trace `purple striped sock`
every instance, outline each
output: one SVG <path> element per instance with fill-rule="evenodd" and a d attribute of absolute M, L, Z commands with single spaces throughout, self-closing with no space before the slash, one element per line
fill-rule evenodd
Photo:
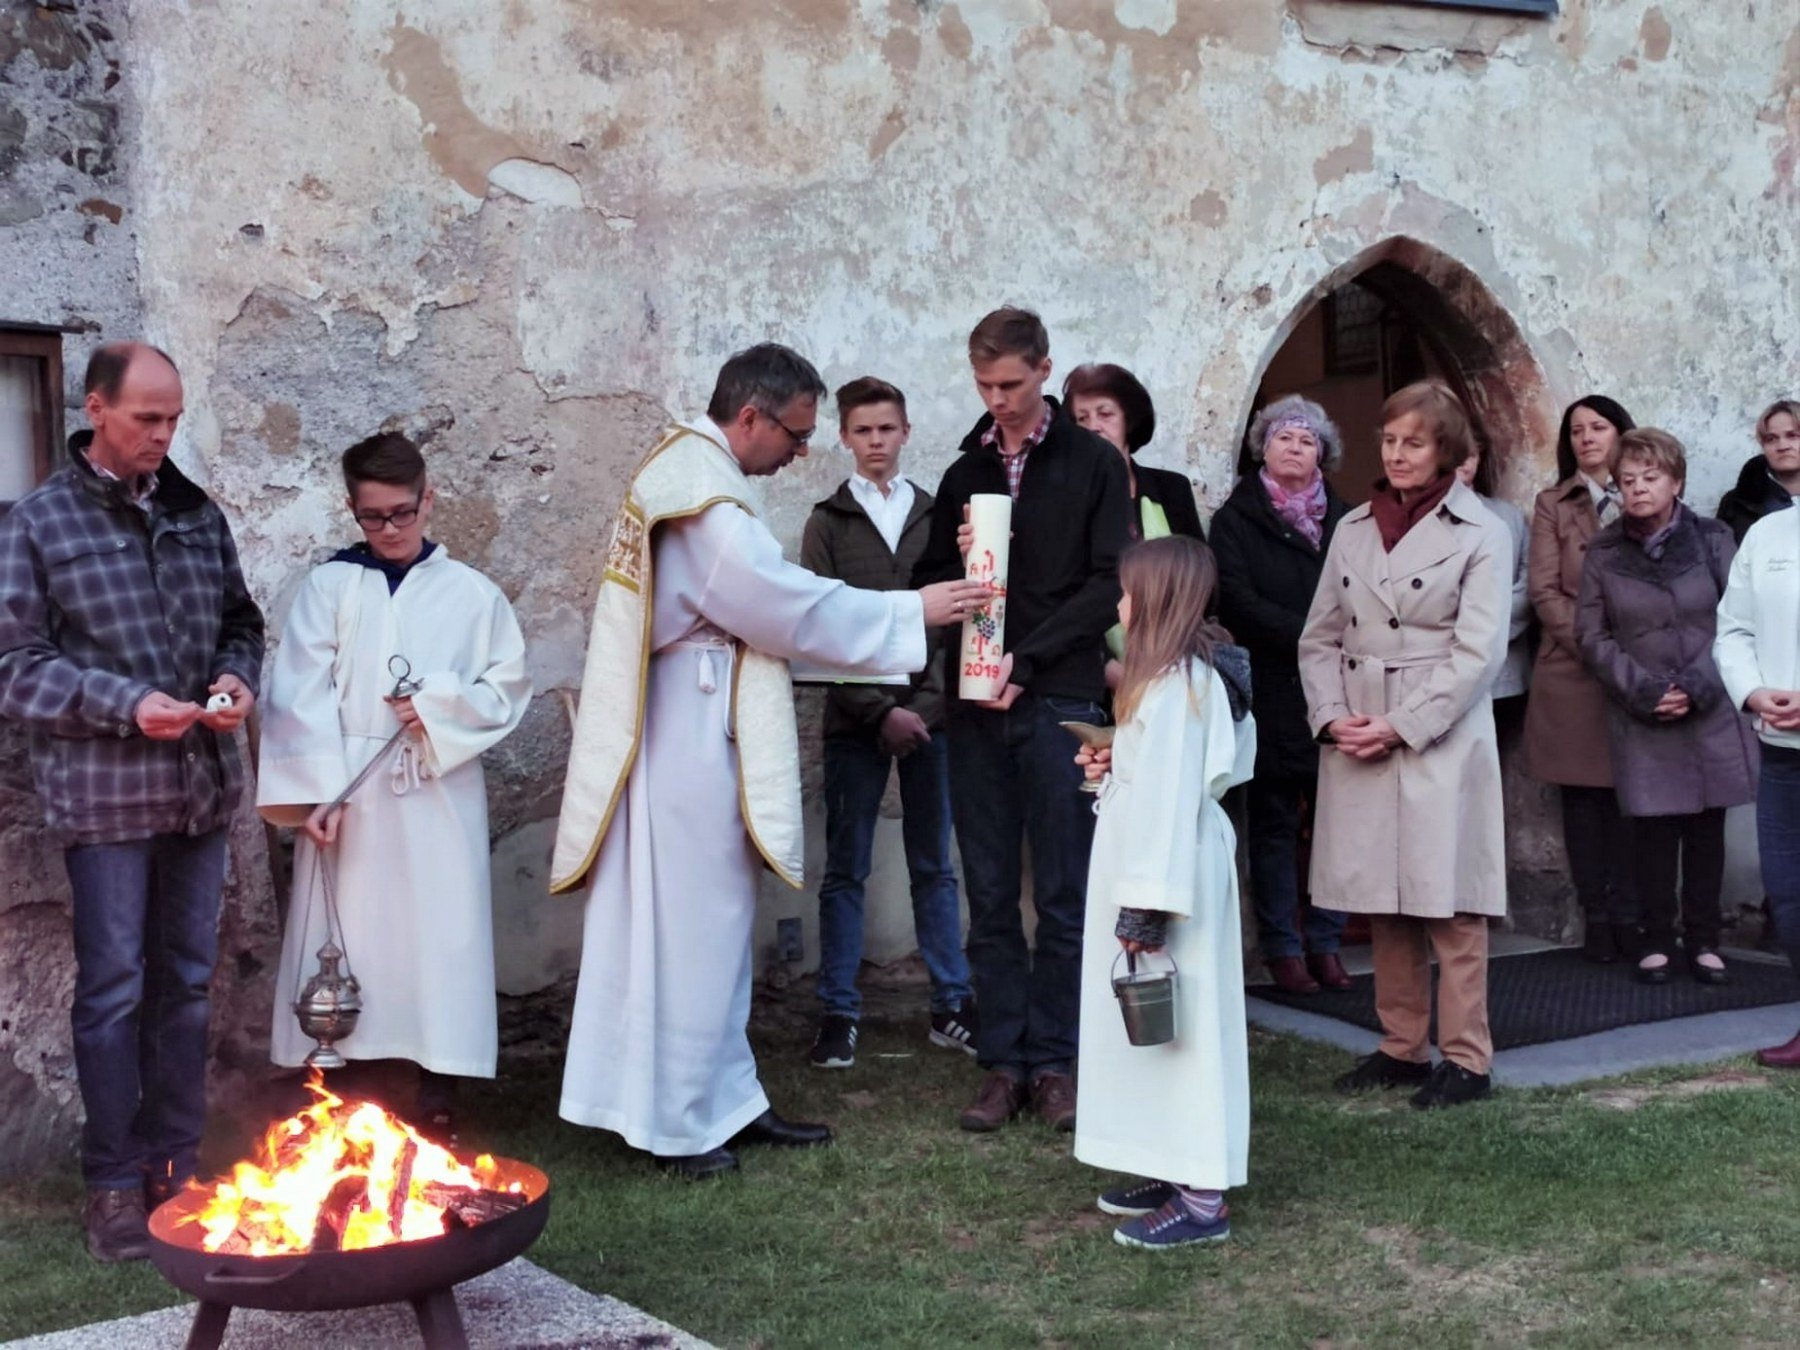
<path fill-rule="evenodd" d="M 1228 1212 L 1223 1191 L 1192 1188 L 1177 1186 L 1178 1196 L 1191 1215 L 1202 1222 L 1211 1223 L 1223 1218 Z"/>

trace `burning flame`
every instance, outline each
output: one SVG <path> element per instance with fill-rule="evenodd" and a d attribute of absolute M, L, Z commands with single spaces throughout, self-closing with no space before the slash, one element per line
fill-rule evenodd
<path fill-rule="evenodd" d="M 309 1108 L 268 1128 L 258 1162 L 238 1162 L 229 1180 L 218 1182 L 204 1206 L 188 1220 L 204 1227 L 204 1250 L 261 1256 L 313 1251 L 323 1222 L 341 1250 L 363 1249 L 438 1237 L 446 1233 L 447 1197 L 499 1188 L 494 1158 L 483 1153 L 470 1167 L 373 1102 L 347 1102 L 325 1088 L 317 1071 L 307 1085 L 317 1100 Z"/>

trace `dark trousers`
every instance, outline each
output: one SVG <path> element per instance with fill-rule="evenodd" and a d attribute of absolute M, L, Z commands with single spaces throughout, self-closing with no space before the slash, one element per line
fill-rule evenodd
<path fill-rule="evenodd" d="M 1756 816 L 1761 873 L 1776 937 L 1796 970 L 1800 974 L 1800 750 L 1764 743 L 1762 753 Z"/>
<path fill-rule="evenodd" d="M 76 1068 L 86 1116 L 80 1148 L 84 1178 L 89 1186 L 119 1190 L 140 1185 L 147 1172 L 182 1180 L 194 1173 L 204 1118 L 209 985 L 217 955 L 217 930 L 226 857 L 226 830 L 195 836 L 166 834 L 139 841 L 70 847 L 64 856 L 73 891 L 73 930 L 77 967 L 72 1019 Z"/>
<path fill-rule="evenodd" d="M 1317 778 L 1261 777 L 1253 778 L 1246 788 L 1248 866 L 1261 952 L 1265 960 L 1302 955 L 1303 950 L 1321 954 L 1337 952 L 1345 922 L 1344 914 L 1303 904 L 1297 863 L 1300 832 L 1316 798 Z"/>
<path fill-rule="evenodd" d="M 1636 924 L 1640 919 L 1640 900 L 1636 875 L 1637 859 L 1633 843 L 1634 820 L 1621 814 L 1614 788 L 1564 786 L 1560 788 L 1565 849 L 1578 899 L 1589 923 Z"/>
<path fill-rule="evenodd" d="M 952 806 L 970 911 L 968 953 L 980 1014 L 977 1055 L 982 1066 L 1020 1076 L 1072 1070 L 1077 1048 L 1086 877 L 1094 826 L 1093 797 L 1080 791 L 1082 775 L 1073 758 L 1079 744 L 1058 722 L 1105 723 L 1106 715 L 1098 703 L 1025 694 L 1006 713 L 961 708 L 949 727 Z M 1021 913 L 1022 847 L 1028 840 L 1031 854 L 1033 903 L 1037 919 L 1034 944 L 1027 946 Z"/>
<path fill-rule="evenodd" d="M 947 740 L 941 732 L 925 745 L 895 760 L 870 736 L 831 736 L 823 744 L 827 855 L 819 896 L 820 938 L 819 996 L 824 1013 L 858 1017 L 861 1000 L 855 981 L 862 956 L 865 886 L 872 864 L 872 846 L 881 803 L 891 769 L 897 764 L 901 796 L 903 841 L 910 881 L 916 939 L 931 982 L 930 1006 L 933 1012 L 956 1011 L 970 995 L 969 972 L 962 945 L 960 903 L 951 850 Z"/>
<path fill-rule="evenodd" d="M 1689 953 L 1717 946 L 1722 926 L 1721 894 L 1725 855 L 1725 810 L 1718 808 L 1685 815 L 1636 817 L 1632 821 L 1637 860 L 1637 886 L 1642 908 L 1646 952 L 1668 954 L 1673 952 L 1679 917 L 1684 946 Z M 1677 879 L 1681 887 L 1677 902 Z"/>

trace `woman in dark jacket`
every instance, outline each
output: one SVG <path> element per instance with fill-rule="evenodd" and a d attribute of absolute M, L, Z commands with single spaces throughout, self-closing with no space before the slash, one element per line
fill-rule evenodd
<path fill-rule="evenodd" d="M 1129 533 L 1133 542 L 1182 534 L 1205 543 L 1191 483 L 1184 474 L 1137 464 L 1134 457 L 1155 435 L 1155 413 L 1150 394 L 1129 370 L 1115 364 L 1089 363 L 1073 369 L 1064 382 L 1064 403 L 1076 424 L 1109 442 L 1119 451 L 1126 468 L 1131 498 Z M 1108 656 L 1104 672 L 1108 691 L 1115 689 L 1122 674 L 1124 629 L 1116 625 L 1106 633 Z"/>
<path fill-rule="evenodd" d="M 1335 466 L 1342 452 L 1338 431 L 1317 403 L 1289 395 L 1259 412 L 1246 439 L 1250 467 L 1212 520 L 1212 543 L 1220 574 L 1220 618 L 1234 639 L 1251 653 L 1254 713 L 1258 732 L 1257 773 L 1247 789 L 1250 878 L 1263 956 L 1278 986 L 1291 992 L 1317 992 L 1320 982 L 1340 989 L 1350 983 L 1337 954 L 1344 916 L 1332 910 L 1307 909 L 1302 943 L 1297 843 L 1316 794 L 1320 750 L 1310 731 L 1296 651 L 1333 532 L 1348 508 L 1326 485 L 1322 472 Z"/>
<path fill-rule="evenodd" d="M 1115 364 L 1085 364 L 1074 369 L 1064 382 L 1064 400 L 1076 423 L 1115 445 L 1124 460 L 1132 491 L 1131 537 L 1136 540 L 1177 534 L 1205 541 L 1190 480 L 1182 473 L 1139 465 L 1134 456 L 1154 437 L 1155 413 L 1149 393 L 1130 371 Z"/>
<path fill-rule="evenodd" d="M 1726 525 L 1697 516 L 1679 498 L 1685 483 L 1685 452 L 1673 435 L 1642 427 L 1621 435 L 1613 457 L 1613 474 L 1622 495 L 1623 516 L 1593 537 L 1582 572 L 1575 627 L 1583 659 L 1608 693 L 1608 734 L 1620 808 L 1631 821 L 1636 857 L 1636 883 L 1646 931 L 1637 976 L 1648 983 L 1666 983 L 1675 943 L 1678 875 L 1684 952 L 1691 974 L 1702 983 L 1723 984 L 1729 979 L 1718 951 L 1726 808 L 1755 800 L 1759 761 L 1752 727 L 1727 694 L 1713 656 L 1718 608 L 1735 548 Z"/>
<path fill-rule="evenodd" d="M 1757 420 L 1755 431 L 1761 451 L 1744 463 L 1736 485 L 1722 496 L 1716 516 L 1730 528 L 1735 541 L 1740 544 L 1751 525 L 1769 513 L 1790 507 L 1795 496 L 1800 494 L 1800 400 L 1782 398 L 1769 406 Z"/>

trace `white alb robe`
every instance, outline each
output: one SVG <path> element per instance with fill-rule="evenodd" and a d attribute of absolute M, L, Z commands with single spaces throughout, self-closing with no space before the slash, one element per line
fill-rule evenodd
<path fill-rule="evenodd" d="M 335 886 L 350 968 L 361 984 L 363 1009 L 354 1033 L 338 1046 L 349 1059 L 402 1058 L 444 1075 L 494 1076 L 497 1036 L 486 790 L 479 755 L 517 727 L 531 695 L 524 644 L 512 607 L 491 580 L 447 556 L 441 546 L 413 566 L 390 597 L 384 573 L 350 562 L 328 561 L 307 576 L 286 619 L 265 692 L 257 804 L 266 820 L 298 826 L 316 803 L 333 800 L 400 727 L 384 697 L 394 689 L 389 657 L 402 655 L 423 687 L 412 698 L 426 733 L 422 741 L 408 737 L 347 803 L 335 851 Z M 271 1058 L 295 1067 L 313 1047 L 291 1012 L 297 990 L 316 970 L 326 919 L 319 853 L 303 833 L 296 842 L 293 890 L 276 989 Z"/>
<path fill-rule="evenodd" d="M 617 1132 L 632 1146 L 665 1156 L 693 1155 L 715 1149 L 768 1108 L 746 1033 L 752 982 L 751 936 L 761 860 L 746 831 L 740 804 L 737 756 L 728 725 L 734 640 L 770 655 L 854 674 L 917 671 L 927 659 L 922 607 L 917 593 L 859 591 L 787 563 L 768 528 L 736 504 L 722 503 L 659 527 L 653 542 L 654 588 L 643 741 L 597 858 L 586 906 L 582 965 L 571 1025 L 560 1114 L 567 1120 Z"/>
<path fill-rule="evenodd" d="M 1226 1190 L 1247 1180 L 1249 1091 L 1235 831 L 1218 798 L 1230 787 L 1252 777 L 1256 732 L 1252 718 L 1233 722 L 1223 681 L 1210 667 L 1196 663 L 1189 675 L 1165 674 L 1145 689 L 1140 705 L 1115 734 L 1111 778 L 1103 792 L 1090 860 L 1083 958 L 1075 1157 L 1094 1166 L 1197 1188 Z M 1166 951 L 1179 968 L 1175 1040 L 1160 1046 L 1132 1046 L 1110 984 L 1113 970 L 1126 968 L 1114 930 L 1121 906 L 1170 912 Z M 1165 969 L 1161 955 L 1139 959 Z"/>

